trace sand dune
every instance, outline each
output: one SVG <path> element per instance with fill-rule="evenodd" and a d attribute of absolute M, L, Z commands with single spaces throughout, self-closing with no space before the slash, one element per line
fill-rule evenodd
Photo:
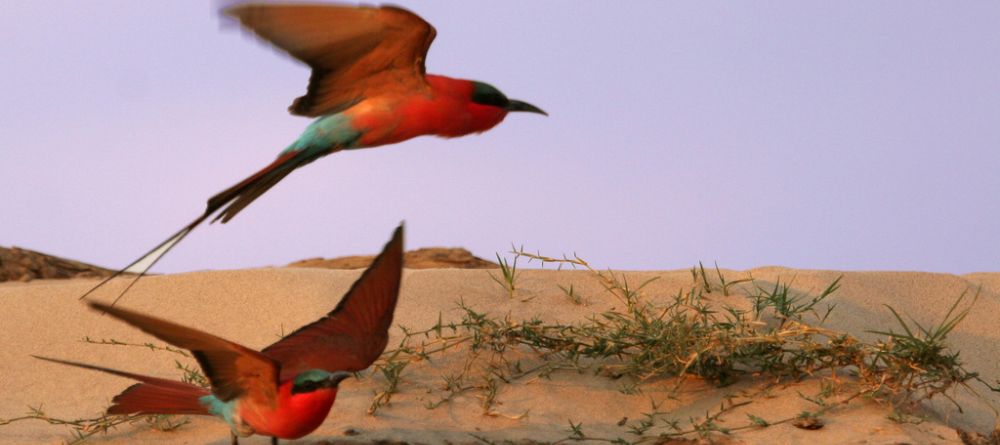
<path fill-rule="evenodd" d="M 409 366 L 391 403 L 372 416 L 365 413 L 384 378 L 371 376 L 345 381 L 329 419 L 312 436 L 291 443 L 368 443 L 385 438 L 413 443 L 484 443 L 475 436 L 491 441 L 556 441 L 567 437 L 571 421 L 590 437 L 640 438 L 629 431 L 656 400 L 667 417 L 685 421 L 717 408 L 729 396 L 752 402 L 720 416 L 720 425 L 731 428 L 747 424 L 748 413 L 771 421 L 816 408 L 798 394 L 816 394 L 820 378 L 777 384 L 748 377 L 723 389 L 689 378 L 673 394 L 675 379 L 655 379 L 640 385 L 641 394 L 623 394 L 621 382 L 591 373 L 556 372 L 549 379 L 533 378 L 500 387 L 490 415 L 484 415 L 479 394 L 465 393 L 432 410 L 425 405 L 439 399 L 442 376 L 459 370 L 462 360 L 446 357 Z M 84 337 L 142 343 L 152 340 L 135 329 L 87 310 L 76 298 L 93 284 L 91 279 L 0 283 L 0 313 L 4 313 L 0 339 L 0 419 L 21 416 L 29 406 L 42 405 L 48 415 L 61 418 L 95 417 L 129 380 L 33 360 L 29 354 L 40 354 L 170 378 L 180 377 L 173 354 L 136 347 L 106 346 L 83 343 Z M 120 303 L 259 348 L 330 310 L 360 271 L 289 268 L 202 272 L 146 278 Z M 877 337 L 866 330 L 893 328 L 895 321 L 883 305 L 888 303 L 924 325 L 935 323 L 965 289 L 983 286 L 975 308 L 948 339 L 967 366 L 992 381 L 1000 377 L 1000 273 L 980 273 L 961 276 L 929 273 L 812 271 L 772 267 L 743 271 L 723 271 L 730 280 L 752 274 L 759 285 L 791 280 L 794 290 L 818 292 L 843 273 L 842 286 L 829 300 L 838 306 L 825 325 L 871 341 Z M 537 317 L 548 322 L 574 323 L 616 305 L 590 273 L 579 271 L 527 270 L 520 272 L 516 297 L 512 298 L 490 278 L 488 270 L 406 270 L 395 323 L 414 329 L 459 317 L 458 300 L 478 311 L 520 320 Z M 1000 406 L 1000 394 L 979 388 L 979 397 L 961 392 L 955 398 L 965 410 L 960 414 L 940 397 L 924 408 L 925 421 L 897 422 L 887 418 L 892 408 L 871 400 L 859 400 L 822 416 L 826 426 L 813 432 L 786 424 L 741 430 L 728 437 L 714 435 L 716 443 L 961 443 L 954 427 L 991 431 L 997 417 L 990 406 Z M 221 422 L 200 417 L 174 431 L 161 433 L 140 422 L 91 439 L 92 443 L 151 443 L 228 444 L 228 432 Z M 71 437 L 69 428 L 32 420 L 0 426 L 1 444 L 60 443 Z M 690 271 L 627 272 L 630 283 L 660 277 L 643 290 L 648 297 L 664 300 L 693 284 Z M 711 297 L 715 303 L 744 307 L 749 303 L 737 290 L 727 297 L 716 291 Z M 571 304 L 560 287 L 572 285 L 585 304 Z M 115 281 L 96 298 L 108 300 L 125 281 Z M 244 443 L 266 443 L 266 438 L 254 437 Z M 403 334 L 396 326 L 392 343 Z"/>

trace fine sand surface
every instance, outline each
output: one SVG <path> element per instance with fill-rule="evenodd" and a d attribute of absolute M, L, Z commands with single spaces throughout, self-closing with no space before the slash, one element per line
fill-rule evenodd
<path fill-rule="evenodd" d="M 433 410 L 424 406 L 440 397 L 431 390 L 441 385 L 443 375 L 456 372 L 461 360 L 443 360 L 409 366 L 391 403 L 373 416 L 365 414 L 374 392 L 384 380 L 365 373 L 360 380 L 346 380 L 327 420 L 311 437 L 283 443 L 370 443 L 383 439 L 420 443 L 481 443 L 472 434 L 497 442 L 555 441 L 567 437 L 569 422 L 582 423 L 586 435 L 637 439 L 627 429 L 650 410 L 650 399 L 664 401 L 659 409 L 684 422 L 716 409 L 727 395 L 757 394 L 751 403 L 726 414 L 718 422 L 730 428 L 747 424 L 748 413 L 772 421 L 816 408 L 797 394 L 817 394 L 819 379 L 776 385 L 750 378 L 721 389 L 693 379 L 686 380 L 672 399 L 666 398 L 677 381 L 668 378 L 644 383 L 641 394 L 629 395 L 620 392 L 621 383 L 591 373 L 557 372 L 549 379 L 529 379 L 501 387 L 493 416 L 484 416 L 478 393 L 467 393 Z M 42 405 L 49 416 L 68 419 L 98 416 L 114 395 L 133 383 L 127 379 L 35 360 L 29 354 L 45 355 L 169 378 L 179 378 L 174 354 L 134 347 L 92 345 L 81 341 L 85 336 L 131 342 L 159 342 L 120 322 L 91 311 L 75 298 L 95 283 L 92 279 L 0 283 L 0 419 L 22 416 L 30 406 Z M 202 272 L 143 278 L 120 305 L 153 314 L 258 348 L 330 311 L 361 271 L 282 268 Z M 899 272 L 845 272 L 841 288 L 828 300 L 838 306 L 824 326 L 849 332 L 867 341 L 877 338 L 867 329 L 892 329 L 897 325 L 883 305 L 887 303 L 924 325 L 936 324 L 963 290 L 983 286 L 974 310 L 949 338 L 950 345 L 960 351 L 967 368 L 994 382 L 1000 375 L 1000 272 L 957 275 Z M 520 270 L 517 296 L 512 299 L 490 277 L 490 270 L 406 270 L 395 323 L 416 329 L 433 326 L 440 314 L 445 321 L 459 319 L 456 303 L 460 300 L 479 311 L 519 320 L 537 317 L 550 322 L 572 323 L 616 305 L 593 276 L 584 271 Z M 980 398 L 960 391 L 957 397 L 964 414 L 941 402 L 926 408 L 926 421 L 897 423 L 886 418 L 892 408 L 862 398 L 822 416 L 826 426 L 813 432 L 786 424 L 740 431 L 729 437 L 715 436 L 715 443 L 935 444 L 960 442 L 954 427 L 988 432 L 994 428 L 995 416 L 989 405 L 1000 406 L 1000 395 L 979 387 Z M 139 422 L 90 439 L 91 443 L 125 444 L 130 443 L 229 444 L 227 428 L 215 419 L 198 417 L 175 431 L 159 432 Z M 790 280 L 795 291 L 818 293 L 843 273 L 768 267 L 745 272 L 725 271 L 730 281 L 751 273 L 759 285 Z M 0 444 L 61 443 L 72 437 L 70 428 L 30 419 L 0 427 Z M 693 284 L 689 270 L 626 273 L 630 284 L 660 277 L 643 290 L 646 296 L 662 301 Z M 717 291 L 708 298 L 737 307 L 746 307 L 746 298 L 738 294 L 723 298 Z M 558 287 L 571 285 L 587 304 L 573 305 Z M 119 279 L 96 296 L 107 302 L 125 283 Z M 263 444 L 269 439 L 255 436 L 240 443 Z M 402 332 L 395 326 L 392 332 L 397 340 Z"/>

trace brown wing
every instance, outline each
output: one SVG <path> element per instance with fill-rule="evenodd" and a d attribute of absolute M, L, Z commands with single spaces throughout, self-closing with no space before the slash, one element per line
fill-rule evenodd
<path fill-rule="evenodd" d="M 278 382 L 279 364 L 274 360 L 258 352 L 216 336 L 164 320 L 120 308 L 91 302 L 92 307 L 130 324 L 160 339 L 176 346 L 190 350 L 211 382 L 213 394 L 223 402 L 245 395 L 260 403 L 274 404 Z"/>
<path fill-rule="evenodd" d="M 322 369 L 330 371 L 359 371 L 368 367 L 382 354 L 388 341 L 388 330 L 392 322 L 400 286 L 403 258 L 403 225 L 394 232 L 392 238 L 372 264 L 353 285 L 333 311 L 323 318 L 303 327 L 264 349 L 264 353 L 281 363 L 282 378 L 286 378 L 309 369 Z"/>
<path fill-rule="evenodd" d="M 306 95 L 296 99 L 289 109 L 292 114 L 315 117 L 343 110 L 370 95 L 400 91 L 419 91 L 429 88 L 424 78 L 426 53 L 436 34 L 434 28 L 418 16 L 402 8 L 386 6 L 380 8 L 311 4 L 246 4 L 225 9 L 224 13 L 240 21 L 243 26 L 311 67 L 312 73 Z"/>

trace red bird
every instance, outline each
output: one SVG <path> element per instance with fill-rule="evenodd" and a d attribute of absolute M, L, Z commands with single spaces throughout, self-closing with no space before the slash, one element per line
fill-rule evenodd
<path fill-rule="evenodd" d="M 132 284 L 193 229 L 218 211 L 216 219 L 225 223 L 294 170 L 337 151 L 366 148 L 396 143 L 421 135 L 434 135 L 448 138 L 483 132 L 496 126 L 511 112 L 546 113 L 533 105 L 509 98 L 496 88 L 483 82 L 426 74 L 424 60 L 436 33 L 434 28 L 418 16 L 402 8 L 308 4 L 245 4 L 225 9 L 225 14 L 238 20 L 244 27 L 312 68 L 307 94 L 296 99 L 289 108 L 292 114 L 318 118 L 268 166 L 209 199 L 204 213 L 143 256 L 88 291 L 81 299 L 125 271 L 139 272 Z"/>
<path fill-rule="evenodd" d="M 353 373 L 369 367 L 385 349 L 400 286 L 403 257 L 403 229 L 400 225 L 382 252 L 355 283 L 336 307 L 323 318 L 301 328 L 259 352 L 210 334 L 150 316 L 98 303 L 89 303 L 92 307 L 130 324 L 168 343 L 190 350 L 211 383 L 211 391 L 191 384 L 135 374 L 91 365 L 42 357 L 37 358 L 126 377 L 143 382 L 130 387 L 114 398 L 108 414 L 169 414 L 214 415 L 224 420 L 230 426 L 234 445 L 238 442 L 237 436 L 245 437 L 254 434 L 271 436 L 274 445 L 278 438 L 295 439 L 311 433 L 324 421 L 335 400 L 339 382 Z"/>

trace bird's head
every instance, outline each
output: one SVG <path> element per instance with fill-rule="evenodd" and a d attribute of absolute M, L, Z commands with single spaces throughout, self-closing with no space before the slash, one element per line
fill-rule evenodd
<path fill-rule="evenodd" d="M 526 102 L 510 99 L 495 87 L 487 83 L 476 81 L 472 81 L 473 88 L 472 89 L 471 102 L 486 106 L 499 108 L 507 112 L 529 112 L 536 113 L 548 116 L 546 112 L 535 106 Z"/>
<path fill-rule="evenodd" d="M 322 389 L 336 389 L 339 383 L 343 380 L 353 375 L 352 373 L 339 371 L 335 372 L 330 372 L 318 369 L 313 369 L 299 373 L 295 378 L 291 390 L 291 394 L 307 393 Z"/>
<path fill-rule="evenodd" d="M 434 96 L 440 100 L 423 102 L 426 107 L 417 107 L 412 111 L 422 120 L 433 124 L 431 129 L 420 134 L 431 133 L 446 137 L 453 137 L 486 131 L 500 123 L 511 112 L 531 112 L 547 115 L 543 110 L 526 102 L 510 99 L 495 87 L 483 82 L 464 79 L 457 79 L 436 75 L 427 75 L 426 79 L 434 91 Z"/>

